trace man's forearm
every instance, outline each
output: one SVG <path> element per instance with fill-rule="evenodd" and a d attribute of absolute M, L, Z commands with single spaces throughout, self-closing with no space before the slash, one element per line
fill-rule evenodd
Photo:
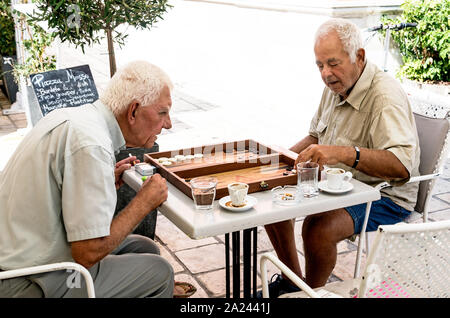
<path fill-rule="evenodd" d="M 387 150 L 379 150 L 363 148 L 360 148 L 360 160 L 356 168 L 358 170 L 363 172 L 368 175 L 380 178 L 387 180 L 400 179 L 404 179 L 409 177 L 409 172 L 397 157 L 391 152 Z M 354 149 L 350 149 L 354 152 L 352 162 L 348 162 L 350 167 L 352 166 L 356 157 L 356 152 Z"/>
<path fill-rule="evenodd" d="M 126 238 L 150 211 L 147 204 L 143 204 L 136 196 L 112 221 L 110 228 L 110 233 L 108 236 L 97 238 L 74 242 L 72 244 L 72 256 L 74 260 L 87 268 L 92 266 L 109 254 Z"/>
<path fill-rule="evenodd" d="M 368 175 L 380 178 L 387 180 L 408 178 L 409 174 L 407 170 L 397 157 L 391 152 L 387 150 L 381 150 L 364 148 L 360 148 L 360 159 L 356 167 L 356 169 Z M 338 161 L 352 168 L 356 158 L 356 151 L 354 147 L 350 146 L 336 146 L 333 151 L 335 152 Z M 335 162 L 331 162 L 330 164 L 335 164 Z"/>
<path fill-rule="evenodd" d="M 370 176 L 381 178 L 386 180 L 401 179 L 406 179 L 409 175 L 407 170 L 397 157 L 391 152 L 387 150 L 381 150 L 364 148 L 360 148 L 360 158 L 356 169 Z M 321 166 L 326 165 L 334 165 L 340 163 L 342 163 L 350 167 L 353 167 L 356 157 L 356 151 L 354 147 L 350 146 L 343 146 L 325 145 L 311 144 L 300 153 L 297 159 L 298 162 L 311 160 L 311 161 L 319 163 Z M 299 142 L 296 146 L 300 147 L 302 142 Z"/>
<path fill-rule="evenodd" d="M 293 146 L 288 150 L 290 150 L 294 152 L 299 153 L 308 147 L 309 145 L 318 143 L 318 139 L 310 135 L 307 136 L 298 142 Z"/>

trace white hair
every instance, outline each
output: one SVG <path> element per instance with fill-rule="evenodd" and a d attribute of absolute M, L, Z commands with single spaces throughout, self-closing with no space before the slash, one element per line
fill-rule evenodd
<path fill-rule="evenodd" d="M 166 73 L 158 67 L 145 61 L 134 61 L 129 63 L 117 71 L 110 80 L 105 90 L 100 98 L 101 102 L 107 106 L 116 115 L 122 114 L 133 100 L 137 101 L 143 106 L 151 105 L 159 99 L 161 92 L 166 85 L 170 90 L 174 86 Z"/>
<path fill-rule="evenodd" d="M 320 26 L 316 32 L 315 39 L 315 44 L 323 37 L 333 31 L 337 33 L 340 40 L 346 53 L 349 55 L 351 63 L 355 63 L 356 59 L 356 54 L 358 50 L 363 47 L 362 37 L 359 28 L 353 23 L 347 20 L 339 18 L 334 18 L 327 21 Z"/>

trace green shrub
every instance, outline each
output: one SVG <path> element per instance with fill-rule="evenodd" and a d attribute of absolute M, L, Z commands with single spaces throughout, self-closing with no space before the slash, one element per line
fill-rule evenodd
<path fill-rule="evenodd" d="M 23 41 L 23 46 L 26 53 L 26 58 L 23 64 L 15 63 L 13 70 L 15 80 L 18 84 L 21 78 L 28 79 L 29 75 L 57 69 L 56 68 L 56 56 L 47 52 L 48 48 L 51 46 L 56 34 L 47 32 L 41 27 L 31 21 L 27 21 L 28 26 L 26 29 L 28 33 L 27 39 Z"/>
<path fill-rule="evenodd" d="M 11 13 L 9 4 L 11 0 L 0 0 L 0 54 L 3 56 L 12 56 L 16 54 L 15 32 L 14 25 L 14 21 Z"/>
<path fill-rule="evenodd" d="M 407 0 L 401 5 L 403 12 L 399 17 L 393 18 L 382 17 L 382 24 L 413 23 L 418 23 L 417 28 L 408 28 L 398 31 L 391 32 L 392 39 L 398 46 L 403 59 L 403 64 L 398 72 L 397 76 L 419 81 L 427 81 L 450 82 L 450 72 L 449 62 L 450 54 L 450 0 Z"/>

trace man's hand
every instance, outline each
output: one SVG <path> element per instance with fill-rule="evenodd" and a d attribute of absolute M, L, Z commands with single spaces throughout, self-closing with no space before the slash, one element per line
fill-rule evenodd
<path fill-rule="evenodd" d="M 300 152 L 295 162 L 295 166 L 300 162 L 307 162 L 305 161 L 318 162 L 321 171 L 323 169 L 323 165 L 334 165 L 340 162 L 347 164 L 347 165 L 354 160 L 354 149 L 351 147 L 325 145 L 311 144 L 307 148 Z"/>
<path fill-rule="evenodd" d="M 122 178 L 123 172 L 131 168 L 132 164 L 138 163 L 141 161 L 137 160 L 136 156 L 132 156 L 124 159 L 116 163 L 114 172 L 115 174 L 115 183 L 116 189 L 119 189 L 124 183 L 123 179 Z"/>
<path fill-rule="evenodd" d="M 166 179 L 159 174 L 154 174 L 144 182 L 140 190 L 137 195 L 139 198 L 144 204 L 149 206 L 149 211 L 153 210 L 159 206 L 167 200 L 168 194 L 168 189 Z"/>

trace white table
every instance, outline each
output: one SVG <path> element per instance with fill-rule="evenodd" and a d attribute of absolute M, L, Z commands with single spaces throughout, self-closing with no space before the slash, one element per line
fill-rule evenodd
<path fill-rule="evenodd" d="M 173 185 L 168 182 L 168 199 L 157 209 L 189 237 L 193 239 L 198 239 L 225 234 L 226 238 L 227 288 L 227 296 L 229 296 L 229 233 L 233 233 L 233 245 L 232 249 L 233 261 L 233 297 L 239 297 L 240 276 L 239 269 L 239 242 L 240 236 L 239 231 L 243 231 L 244 237 L 243 245 L 244 251 L 244 297 L 250 297 L 250 258 L 251 252 L 250 248 L 251 232 L 253 232 L 253 283 L 254 295 L 256 291 L 256 228 L 263 225 L 331 210 L 374 201 L 380 199 L 380 192 L 374 188 L 356 180 L 352 180 L 353 188 L 350 192 L 343 194 L 329 194 L 322 192 L 316 198 L 303 199 L 299 204 L 292 206 L 283 206 L 272 202 L 270 190 L 249 194 L 258 200 L 257 204 L 250 210 L 242 212 L 233 212 L 223 209 L 216 199 L 211 210 L 196 210 L 192 199 L 184 194 Z M 124 181 L 137 192 L 142 184 L 141 176 L 132 169 L 124 172 Z"/>

